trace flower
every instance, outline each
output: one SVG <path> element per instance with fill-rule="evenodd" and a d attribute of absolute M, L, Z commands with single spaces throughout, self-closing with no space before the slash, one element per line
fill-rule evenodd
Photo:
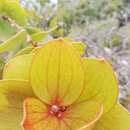
<path fill-rule="evenodd" d="M 21 130 L 20 123 L 22 120 L 22 126 L 24 130 L 44 130 L 42 129 L 51 130 L 117 130 L 130 130 L 130 116 L 128 112 L 117 102 L 118 92 L 118 83 L 116 77 L 112 68 L 110 64 L 104 59 L 85 58 L 80 56 L 77 50 L 67 41 L 63 39 L 57 39 L 51 41 L 36 51 L 36 53 L 27 55 L 25 56 L 31 56 L 30 60 L 27 66 L 22 66 L 21 71 L 12 71 L 9 69 L 13 62 L 7 63 L 4 73 L 11 72 L 10 76 L 6 78 L 5 74 L 4 79 L 0 81 L 0 96 L 1 100 L 0 107 L 0 129 L 3 130 L 7 129 L 12 130 Z M 22 62 L 18 62 L 17 56 L 15 62 L 16 63 L 14 67 L 18 69 Z M 22 102 L 24 105 L 24 113 L 22 110 Z M 23 74 L 24 76 L 19 77 L 19 72 Z M 16 78 L 16 74 L 18 74 L 18 79 Z M 23 63 L 26 65 L 26 62 Z M 12 74 L 13 78 L 11 79 Z"/>

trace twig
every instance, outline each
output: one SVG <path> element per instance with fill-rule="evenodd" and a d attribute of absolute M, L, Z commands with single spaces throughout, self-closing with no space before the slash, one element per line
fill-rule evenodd
<path fill-rule="evenodd" d="M 1 16 L 1 20 L 2 19 L 8 22 L 11 26 L 12 27 L 18 30 L 24 29 L 13 20 L 7 16 Z"/>
<path fill-rule="evenodd" d="M 1 16 L 1 20 L 2 19 L 9 23 L 10 25 L 10 26 L 19 31 L 24 30 L 26 30 L 24 28 L 19 25 L 13 20 L 7 16 Z M 32 40 L 31 36 L 28 34 L 27 35 L 27 40 L 26 40 L 28 44 L 30 44 L 34 46 L 35 48 L 37 45 L 37 43 L 36 42 Z"/>

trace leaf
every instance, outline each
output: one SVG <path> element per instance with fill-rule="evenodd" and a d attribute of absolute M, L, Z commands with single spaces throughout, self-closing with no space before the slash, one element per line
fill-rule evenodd
<path fill-rule="evenodd" d="M 29 84 L 27 81 L 17 80 L 1 80 L 0 83 L 0 129 L 3 130 L 22 130 L 20 123 L 21 123 L 22 118 L 23 114 L 22 109 L 22 103 L 25 97 L 26 98 L 28 96 L 33 96 L 33 93 Z"/>
<path fill-rule="evenodd" d="M 29 72 L 33 56 L 33 54 L 27 54 L 23 55 L 17 56 L 9 60 L 7 64 L 5 66 L 3 72 L 3 79 L 16 79 L 29 80 Z"/>
<path fill-rule="evenodd" d="M 0 13 L 3 15 L 5 15 L 11 18 L 17 22 L 19 24 L 23 26 L 25 26 L 27 24 L 26 13 L 24 9 L 25 8 L 22 8 L 19 2 L 15 0 L 0 0 Z"/>
<path fill-rule="evenodd" d="M 79 102 L 86 101 L 86 100 L 95 99 L 103 104 L 104 108 L 104 113 L 110 110 L 114 105 L 117 101 L 118 93 L 118 83 L 116 77 L 112 68 L 110 64 L 104 59 L 85 58 L 84 57 L 83 62 L 85 73 L 85 77 L 84 90 L 79 99 Z"/>
<path fill-rule="evenodd" d="M 77 130 L 85 128 L 90 126 L 94 123 L 101 117 L 102 111 L 102 105 L 99 104 L 99 103 L 92 101 L 85 102 L 77 105 L 74 105 L 65 109 L 67 110 L 61 113 L 61 117 L 56 117 L 56 116 L 51 114 L 50 112 L 51 108 L 50 107 L 39 100 L 35 98 L 27 98 L 24 103 L 24 108 L 25 112 L 23 124 L 24 130 L 43 130 L 45 129 L 50 130 L 54 129 L 59 130 Z"/>
<path fill-rule="evenodd" d="M 36 33 L 31 36 L 32 40 L 38 42 L 42 41 L 43 40 L 48 37 L 49 33 L 46 31 L 43 31 Z"/>
<path fill-rule="evenodd" d="M 32 27 L 28 26 L 30 27 L 26 27 L 26 29 L 30 36 L 31 35 L 32 35 L 41 31 L 39 28 Z"/>
<path fill-rule="evenodd" d="M 27 46 L 27 47 L 19 51 L 16 55 L 17 56 L 18 56 L 31 53 L 35 48 L 36 47 L 31 46 Z"/>
<path fill-rule="evenodd" d="M 83 55 L 85 52 L 86 45 L 84 43 L 80 42 L 73 42 L 72 44 L 75 49 L 76 47 L 76 50 L 80 53 L 78 54 Z"/>
<path fill-rule="evenodd" d="M 78 51 L 80 55 L 83 55 L 85 52 L 85 50 L 87 46 L 82 42 L 77 42 L 69 38 L 64 38 L 65 41 L 72 44 L 74 48 Z"/>
<path fill-rule="evenodd" d="M 0 39 L 1 41 L 5 41 L 6 40 L 12 36 L 17 32 L 15 31 L 17 30 L 13 29 L 13 27 L 12 27 L 6 22 L 5 21 L 5 20 L 0 19 Z"/>
<path fill-rule="evenodd" d="M 51 104 L 55 102 L 59 102 L 62 105 L 68 105 L 74 102 L 79 96 L 83 88 L 83 80 L 84 74 L 82 66 L 80 57 L 72 46 L 72 45 L 67 43 L 62 39 L 55 39 L 57 40 L 53 40 L 46 44 L 40 49 L 37 52 L 34 56 L 31 68 L 30 75 L 30 81 L 33 89 L 36 95 L 37 96 L 43 101 L 49 104 Z"/>
<path fill-rule="evenodd" d="M 0 44 L 0 53 L 2 53 L 6 51 L 10 51 L 8 50 L 12 49 L 12 47 L 16 46 L 18 44 L 23 43 L 21 42 L 25 41 L 26 35 L 26 31 L 23 30 L 19 32 L 4 42 L 5 43 Z"/>
<path fill-rule="evenodd" d="M 57 29 L 59 27 L 57 26 L 54 27 L 47 31 L 40 31 L 31 35 L 32 40 L 38 42 L 42 41 L 48 37 L 49 37 L 50 33 L 51 33 Z"/>
<path fill-rule="evenodd" d="M 130 130 L 130 115 L 120 104 L 116 104 L 113 109 L 104 115 L 99 121 L 96 125 L 93 130 Z"/>

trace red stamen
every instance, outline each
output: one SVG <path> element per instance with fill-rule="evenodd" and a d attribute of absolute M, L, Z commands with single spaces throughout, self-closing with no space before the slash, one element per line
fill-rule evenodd
<path fill-rule="evenodd" d="M 52 116 L 56 116 L 58 118 L 63 118 L 64 114 L 65 110 L 66 112 L 66 107 L 60 107 L 57 105 L 52 105 L 49 111 L 49 112 Z"/>

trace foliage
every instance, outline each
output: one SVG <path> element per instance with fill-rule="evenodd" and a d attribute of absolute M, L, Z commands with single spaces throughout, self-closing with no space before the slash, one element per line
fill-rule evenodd
<path fill-rule="evenodd" d="M 16 0 L 10 0 L 12 1 L 8 0 L 0 0 L 0 13 L 1 15 L 5 15 L 10 17 L 20 24 L 21 25 L 25 25 L 27 21 L 26 20 L 26 14 L 24 9 L 22 8 L 21 7 L 18 1 Z"/>

